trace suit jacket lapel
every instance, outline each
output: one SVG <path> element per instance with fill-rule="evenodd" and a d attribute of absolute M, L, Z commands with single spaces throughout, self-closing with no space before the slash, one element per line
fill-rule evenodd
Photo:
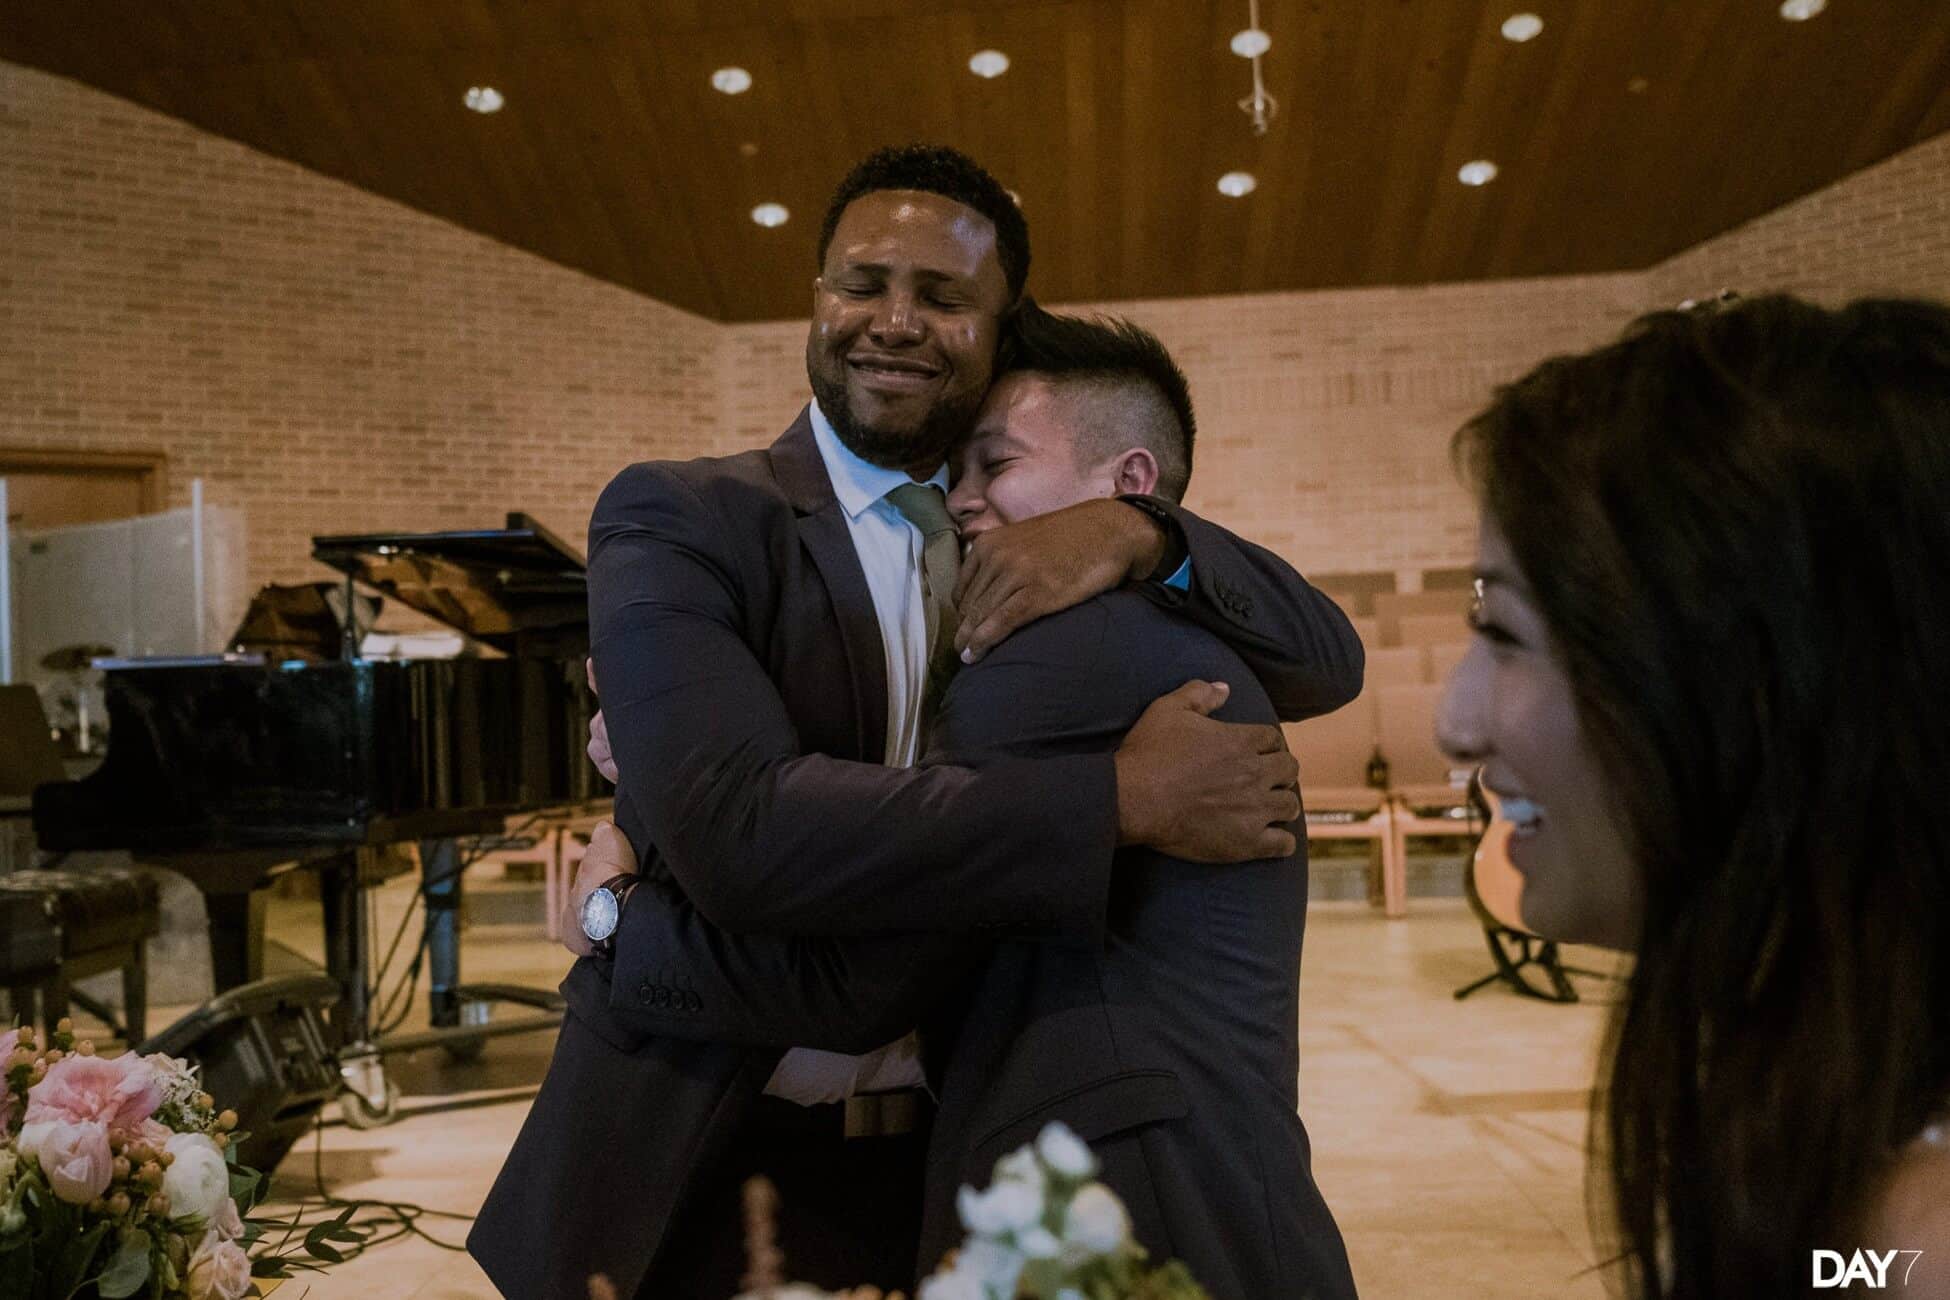
<path fill-rule="evenodd" d="M 865 762 L 884 762 L 887 721 L 887 684 L 884 646 L 870 591 L 843 510 L 835 494 L 815 440 L 808 411 L 803 409 L 795 423 L 769 448 L 776 476 L 797 514 L 800 537 L 826 585 L 836 614 L 854 688 L 860 755 Z"/>

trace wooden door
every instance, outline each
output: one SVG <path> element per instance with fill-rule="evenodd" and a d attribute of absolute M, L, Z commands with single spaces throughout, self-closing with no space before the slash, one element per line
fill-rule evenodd
<path fill-rule="evenodd" d="M 159 453 L 114 453 L 0 450 L 0 476 L 7 480 L 7 526 L 16 531 L 34 531 L 60 526 L 125 518 L 158 511 L 163 505 L 163 456 Z"/>

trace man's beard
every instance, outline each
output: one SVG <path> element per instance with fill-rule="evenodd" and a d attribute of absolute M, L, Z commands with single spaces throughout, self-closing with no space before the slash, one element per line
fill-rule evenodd
<path fill-rule="evenodd" d="M 869 463 L 884 468 L 904 470 L 940 465 L 966 436 L 980 410 L 985 394 L 977 391 L 963 397 L 945 398 L 930 407 L 919 428 L 910 432 L 879 429 L 863 423 L 852 413 L 845 379 L 833 380 L 821 376 L 816 367 L 808 366 L 809 378 L 816 399 L 843 446 Z"/>

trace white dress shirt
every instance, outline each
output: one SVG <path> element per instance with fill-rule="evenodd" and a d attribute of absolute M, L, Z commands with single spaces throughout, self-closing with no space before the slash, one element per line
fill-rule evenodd
<path fill-rule="evenodd" d="M 884 649 L 888 695 L 885 764 L 908 767 L 918 759 L 922 735 L 921 702 L 927 667 L 927 612 L 921 586 L 923 535 L 887 500 L 886 493 L 910 480 L 906 472 L 874 466 L 845 448 L 815 400 L 810 407 L 810 418 L 820 454 L 843 512 L 871 594 Z M 861 1057 L 808 1048 L 793 1048 L 781 1061 L 765 1088 L 766 1093 L 805 1105 L 843 1100 L 853 1095 L 921 1085 L 924 1081 L 915 1034 Z M 927 482 L 947 491 L 947 471 L 945 465 Z"/>

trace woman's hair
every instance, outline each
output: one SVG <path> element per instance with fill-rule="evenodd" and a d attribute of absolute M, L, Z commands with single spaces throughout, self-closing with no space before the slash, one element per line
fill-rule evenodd
<path fill-rule="evenodd" d="M 1533 590 L 1575 694 L 1581 724 L 1620 800 L 1644 892 L 1637 965 L 1606 1040 L 1608 1087 L 1593 1101 L 1592 1166 L 1611 1171 L 1598 1190 L 1633 1295 L 1683 1300 L 1801 1292 L 1813 1249 L 1854 1250 L 1856 1225 L 1896 1149 L 1921 1128 L 1950 1082 L 1950 533 L 1950 309 L 1919 301 L 1863 300 L 1836 312 L 1778 295 L 1731 305 L 1649 314 L 1600 351 L 1550 360 L 1505 389 L 1457 435 L 1457 458 Z"/>

